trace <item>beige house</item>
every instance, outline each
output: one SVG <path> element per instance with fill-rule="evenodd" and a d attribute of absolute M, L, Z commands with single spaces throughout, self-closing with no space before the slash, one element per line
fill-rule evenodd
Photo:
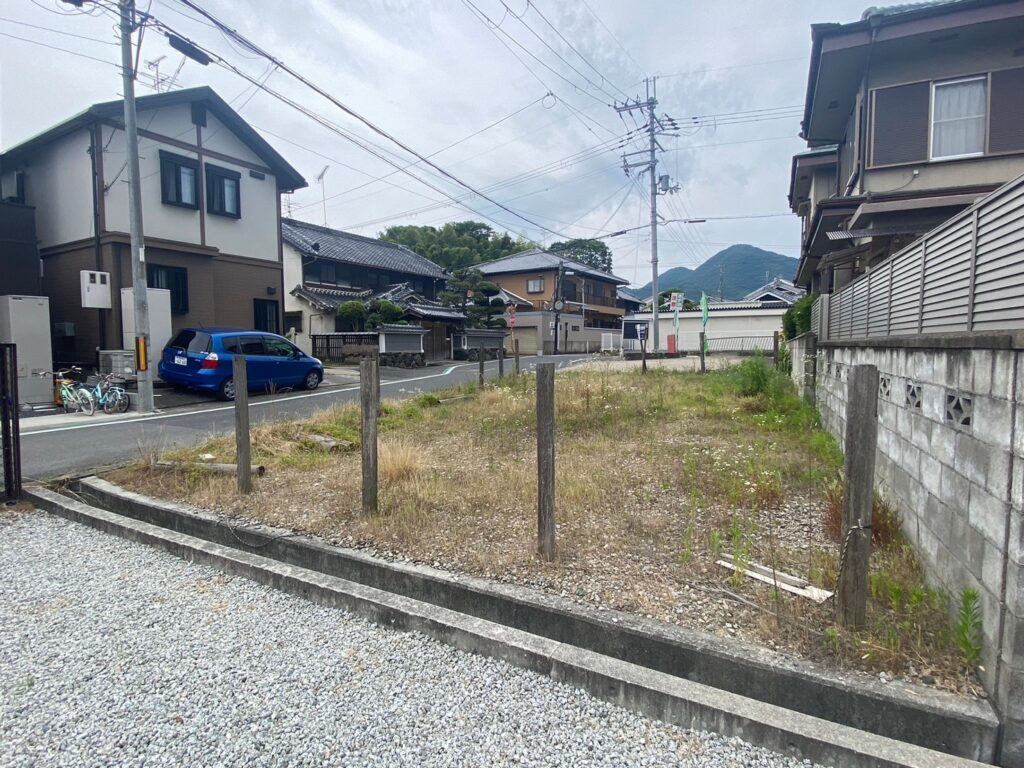
<path fill-rule="evenodd" d="M 602 334 L 619 330 L 625 310 L 617 295 L 618 287 L 628 284 L 626 280 L 548 251 L 533 249 L 481 264 L 476 267 L 489 280 L 517 299 L 524 299 L 533 306 L 529 309 L 517 306 L 514 333 L 523 354 L 596 351 L 600 349 Z"/>
<path fill-rule="evenodd" d="M 137 101 L 146 267 L 149 287 L 169 290 L 172 332 L 187 326 L 229 326 L 282 331 L 282 249 L 280 239 L 280 193 L 307 186 L 303 177 L 209 87 L 202 87 L 140 97 Z M 58 360 L 92 362 L 98 349 L 121 348 L 125 319 L 121 312 L 120 291 L 132 285 L 129 239 L 128 186 L 125 182 L 126 148 L 121 100 L 96 105 L 35 137 L 0 153 L 0 196 L 35 207 L 45 295 L 50 298 L 51 319 L 56 330 L 54 352 Z M 111 308 L 83 307 L 80 273 L 85 270 L 105 274 L 111 288 Z"/>
<path fill-rule="evenodd" d="M 850 23 L 813 25 L 812 50 L 802 133 L 810 148 L 793 158 L 788 202 L 804 224 L 797 284 L 811 291 L 828 293 L 842 286 L 1011 179 L 1024 173 L 1024 121 L 1020 107 L 1024 84 L 1024 1 L 984 2 L 961 0 L 954 2 L 909 4 L 867 9 L 861 19 Z"/>

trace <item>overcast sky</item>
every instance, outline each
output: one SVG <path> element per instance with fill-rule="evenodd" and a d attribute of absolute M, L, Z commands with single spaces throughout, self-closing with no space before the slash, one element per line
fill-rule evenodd
<path fill-rule="evenodd" d="M 785 212 L 791 154 L 800 150 L 798 109 L 806 86 L 811 23 L 857 20 L 868 0 L 757 2 L 742 0 L 708 2 L 593 0 L 495 0 L 196 0 L 201 5 L 423 155 L 461 142 L 431 159 L 479 191 L 539 168 L 544 171 L 494 189 L 489 196 L 559 235 L 582 237 L 636 226 L 649 220 L 645 195 L 623 173 L 617 139 L 636 125 L 609 106 L 616 97 L 643 95 L 643 78 L 658 74 L 659 111 L 678 120 L 682 136 L 663 138 L 659 169 L 681 185 L 680 193 L 658 199 L 665 218 L 750 217 L 660 227 L 661 269 L 697 265 L 728 244 L 746 242 L 792 256 L 798 255 L 799 224 L 795 216 L 767 216 Z M 295 217 L 323 224 L 322 196 L 326 193 L 328 225 L 372 236 L 391 224 L 433 224 L 473 218 L 544 243 L 561 238 L 475 196 L 465 200 L 475 214 L 401 172 L 366 185 L 395 169 L 226 70 L 187 61 L 174 86 L 210 85 L 236 108 L 311 183 L 288 201 Z M 95 103 L 120 96 L 113 18 L 72 13 L 59 0 L 2 0 L 0 16 L 0 147 L 5 149 Z M 152 15 L 238 66 L 338 125 L 395 153 L 403 165 L 414 160 L 279 70 L 271 73 L 266 62 L 232 45 L 175 0 L 151 0 Z M 649 242 L 644 232 L 610 239 L 617 273 L 639 285 L 650 280 Z M 160 75 L 172 73 L 182 58 L 152 29 L 143 41 L 142 62 L 162 57 Z M 462 197 L 467 191 L 419 166 L 409 169 L 452 196 Z M 577 162 L 558 162 L 604 144 Z M 100 61 L 20 40 L 15 37 L 62 48 Z M 328 165 L 323 187 L 313 180 Z M 140 84 L 139 95 L 154 91 Z"/>

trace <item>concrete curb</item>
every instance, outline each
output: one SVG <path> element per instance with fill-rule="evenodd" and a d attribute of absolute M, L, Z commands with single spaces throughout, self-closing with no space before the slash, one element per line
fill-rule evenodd
<path fill-rule="evenodd" d="M 465 651 L 497 658 L 580 688 L 598 698 L 661 721 L 736 737 L 767 748 L 825 765 L 861 768 L 977 768 L 983 764 L 861 731 L 751 699 L 430 604 L 218 544 L 96 508 L 34 485 L 26 494 L 37 506 L 67 519 L 138 542 L 161 548 L 186 560 L 211 565 L 225 571 L 405 631 L 416 631 Z"/>
<path fill-rule="evenodd" d="M 81 479 L 78 488 L 86 501 L 117 513 L 210 541 L 429 603 L 715 688 L 864 731 L 975 760 L 993 761 L 1000 723 L 988 702 L 970 700 L 926 687 L 900 683 L 883 684 L 865 675 L 840 675 L 813 664 L 750 644 L 690 630 L 628 614 L 592 608 L 538 590 L 455 574 L 424 566 L 386 561 L 363 552 L 331 546 L 319 539 L 257 524 L 230 523 L 215 513 L 140 495 L 95 477 Z"/>

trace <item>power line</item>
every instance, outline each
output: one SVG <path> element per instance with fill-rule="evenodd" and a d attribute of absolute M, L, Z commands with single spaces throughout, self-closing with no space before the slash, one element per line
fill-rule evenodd
<path fill-rule="evenodd" d="M 730 65 L 703 69 L 656 75 L 660 78 L 665 78 L 682 77 L 703 74 L 707 72 L 723 71 L 762 65 L 778 63 L 800 61 L 807 61 L 807 56 L 801 57 L 792 57 L 734 64 Z"/>
<path fill-rule="evenodd" d="M 633 64 L 640 73 L 645 71 L 632 55 L 618 39 L 597 13 L 593 9 L 586 0 L 579 0 L 594 19 L 601 25 L 611 38 Z"/>
<path fill-rule="evenodd" d="M 47 32 L 51 34 L 56 34 L 101 44 L 109 45 L 115 47 L 119 47 L 118 43 L 112 40 L 104 40 L 84 35 L 64 31 L 20 21 L 3 17 L 0 17 L 0 21 L 27 27 Z"/>
<path fill-rule="evenodd" d="M 548 19 L 538 7 L 533 4 L 532 0 L 527 0 L 528 9 L 532 9 L 563 42 L 592 70 L 606 82 L 621 94 L 626 97 L 628 95 L 612 81 L 607 77 L 564 36 Z"/>
<path fill-rule="evenodd" d="M 192 0 L 178 0 L 184 5 L 196 11 L 215 24 L 224 32 L 255 53 L 274 63 L 281 69 L 355 119 L 377 134 L 409 153 L 453 182 L 533 226 L 561 237 L 565 236 L 520 214 L 497 201 L 478 191 L 472 186 L 440 166 L 350 107 L 236 31 L 228 27 L 211 14 L 195 4 Z M 406 168 L 402 171 L 425 183 Z M 287 103 L 295 104 L 281 95 L 276 96 Z M 269 92 L 274 93 L 264 86 L 260 86 Z M 241 75 L 242 71 L 232 67 Z M 439 189 L 445 196 L 451 196 Z"/>

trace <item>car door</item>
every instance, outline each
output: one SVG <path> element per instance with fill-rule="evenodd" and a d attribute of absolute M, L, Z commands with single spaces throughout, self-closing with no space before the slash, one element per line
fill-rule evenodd
<path fill-rule="evenodd" d="M 271 336 L 264 336 L 264 345 L 268 357 L 273 358 L 272 377 L 273 384 L 278 387 L 295 386 L 302 382 L 307 367 L 296 354 L 297 348 L 285 340 Z"/>
<path fill-rule="evenodd" d="M 262 335 L 256 334 L 248 334 L 238 336 L 239 351 L 246 356 L 248 386 L 250 390 L 263 389 L 270 382 L 273 376 L 273 368 L 274 360 L 267 355 Z"/>

